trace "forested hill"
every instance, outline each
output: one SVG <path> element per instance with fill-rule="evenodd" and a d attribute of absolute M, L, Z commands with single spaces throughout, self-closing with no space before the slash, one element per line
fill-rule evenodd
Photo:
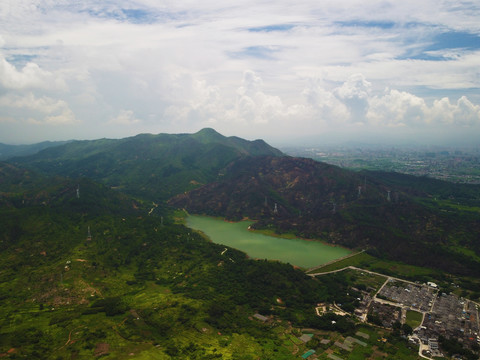
<path fill-rule="evenodd" d="M 453 184 L 436 180 L 390 173 L 355 172 L 307 159 L 287 157 L 261 140 L 249 141 L 234 137 L 226 137 L 208 128 L 193 134 L 144 134 L 119 140 L 105 139 L 90 141 L 76 141 L 43 150 L 34 155 L 10 159 L 11 164 L 23 166 L 46 175 L 64 176 L 70 178 L 88 178 L 142 200 L 154 201 L 159 204 L 176 195 L 169 204 L 186 208 L 192 212 L 223 216 L 235 220 L 247 217 L 258 220 L 256 227 L 269 228 L 277 232 L 292 232 L 307 238 L 319 238 L 353 248 L 368 248 L 372 253 L 423 266 L 433 266 L 464 274 L 470 272 L 480 275 L 479 265 L 480 247 L 476 237 L 480 230 L 479 208 L 480 204 L 480 187 Z"/>
<path fill-rule="evenodd" d="M 73 177 L 87 177 L 135 196 L 146 199 L 161 200 L 210 182 L 217 178 L 220 170 L 232 161 L 245 156 L 258 156 L 262 155 L 281 156 L 281 152 L 267 144 L 262 140 L 249 141 L 236 137 L 225 137 L 209 127 L 193 134 L 143 134 L 118 140 L 104 139 L 89 141 L 76 141 L 60 146 L 43 150 L 34 155 L 10 159 L 12 163 L 33 169 L 46 174 Z"/>
<path fill-rule="evenodd" d="M 390 173 L 354 172 L 309 159 L 286 157 L 257 157 L 259 158 L 238 160 L 225 169 L 223 180 L 209 184 L 171 199 L 170 204 L 193 213 L 202 213 L 236 220 L 246 217 L 257 220 L 256 227 L 273 229 L 277 232 L 292 232 L 299 236 L 322 239 L 353 248 L 366 249 L 375 254 L 421 266 L 429 266 L 464 274 L 480 274 L 480 266 L 477 260 L 480 255 L 478 236 L 480 232 L 480 216 L 478 212 L 480 201 L 480 186 L 455 185 L 442 181 Z"/>
<path fill-rule="evenodd" d="M 71 179 L 59 177 L 47 177 L 33 171 L 0 162 L 0 210 L 11 211 L 23 211 L 45 213 L 51 211 L 60 211 L 64 216 L 75 213 L 87 218 L 106 215 L 116 215 L 137 214 L 141 204 L 123 193 L 112 190 L 87 178 Z M 5 226 L 5 217 L 1 223 Z M 17 223 L 21 220 L 17 219 Z"/>
<path fill-rule="evenodd" d="M 5 160 L 12 157 L 17 156 L 25 156 L 29 155 L 34 154 L 42 150 L 47 148 L 61 145 L 67 143 L 66 141 L 58 141 L 54 142 L 48 141 L 43 142 L 29 145 L 11 145 L 0 143 L 0 160 Z"/>
<path fill-rule="evenodd" d="M 128 358 L 195 359 L 293 359 L 291 344 L 283 345 L 285 334 L 292 333 L 292 327 L 316 327 L 346 332 L 355 330 L 353 322 L 333 314 L 320 319 L 312 315 L 318 301 L 350 303 L 355 300 L 354 293 L 347 294 L 348 282 L 343 274 L 319 282 L 287 264 L 249 260 L 243 252 L 209 242 L 196 232 L 173 223 L 167 215 L 163 221 L 126 195 L 87 179 L 76 180 L 38 175 L 34 171 L 0 163 L 0 298 L 3 304 L 0 319 L 0 357 L 35 359 L 91 359 L 103 356 L 114 359 Z M 258 311 L 276 316 L 275 327 L 250 317 Z"/>
<path fill-rule="evenodd" d="M 205 213 L 237 219 L 247 216 L 259 220 L 255 226 L 280 232 L 286 231 L 359 248 L 367 247 L 371 253 L 420 265 L 429 265 L 458 273 L 479 276 L 479 187 L 453 186 L 448 183 L 384 173 L 357 173 L 307 159 L 287 157 L 261 141 L 247 141 L 234 137 L 227 138 L 208 128 L 195 134 L 165 135 L 145 135 L 119 140 L 78 141 L 44 150 L 35 155 L 0 164 L 0 296 L 3 314 L 0 318 L 0 357 L 42 359 L 110 357 L 185 359 L 223 358 L 261 359 L 292 359 L 313 346 L 291 342 L 292 334 L 300 334 L 300 328 L 312 328 L 354 334 L 357 328 L 350 319 L 330 313 L 318 318 L 313 311 L 319 302 L 342 304 L 353 310 L 359 293 L 351 286 L 354 276 L 341 272 L 314 279 L 290 265 L 272 261 L 253 261 L 240 251 L 210 242 L 194 231 L 176 223 L 172 210 L 149 202 L 180 194 L 169 203 L 199 213 Z M 395 356 L 403 345 L 389 336 L 389 354 Z M 251 316 L 258 312 L 272 319 L 264 323 Z M 408 353 L 416 358 L 417 349 Z"/>

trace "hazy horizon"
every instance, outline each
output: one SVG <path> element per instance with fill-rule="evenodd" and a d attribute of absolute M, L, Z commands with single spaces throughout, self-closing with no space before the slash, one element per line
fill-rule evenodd
<path fill-rule="evenodd" d="M 106 1 L 20 0 L 0 6 L 0 142 L 8 144 L 30 144 L 45 141 L 121 138 L 144 133 L 193 133 L 210 126 L 225 136 L 238 136 L 251 140 L 260 138 L 275 146 L 301 143 L 358 141 L 375 144 L 476 145 L 480 136 L 480 5 L 473 2 L 442 1 L 334 1 L 317 2 L 255 1 L 245 0 L 229 6 L 212 1 L 202 2 Z"/>
<path fill-rule="evenodd" d="M 294 148 L 319 148 L 352 147 L 369 149 L 378 148 L 393 147 L 398 149 L 417 148 L 440 148 L 477 149 L 480 145 L 476 136 L 472 136 L 467 139 L 451 137 L 447 139 L 419 139 L 395 138 L 385 137 L 381 138 L 377 137 L 360 137 L 353 134 L 329 134 L 324 136 L 318 135 L 300 137 L 298 138 L 294 137 L 279 139 L 270 141 L 264 138 L 244 138 L 247 140 L 264 140 L 270 145 L 279 149 Z M 165 134 L 192 134 L 195 132 L 182 132 L 180 133 L 141 133 L 130 135 L 123 137 L 103 137 L 87 139 L 75 138 L 60 140 L 46 140 L 31 142 L 20 143 L 8 142 L 0 142 L 0 145 L 15 146 L 26 146 L 52 142 L 66 143 L 73 141 L 92 141 L 104 139 L 121 139 L 146 134 L 152 135 Z M 236 135 L 230 135 L 220 134 L 226 136 L 238 136 Z"/>

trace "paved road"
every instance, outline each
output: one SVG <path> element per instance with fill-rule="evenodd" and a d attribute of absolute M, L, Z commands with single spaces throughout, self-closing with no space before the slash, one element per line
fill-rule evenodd
<path fill-rule="evenodd" d="M 334 273 L 342 271 L 349 269 L 365 272 L 370 274 L 379 276 L 386 277 L 388 282 L 389 279 L 391 279 L 402 282 L 407 283 L 414 285 L 419 286 L 420 284 L 407 280 L 379 273 L 364 269 L 353 266 L 347 266 L 347 267 L 340 269 L 330 271 L 326 272 L 322 272 L 311 274 L 306 274 L 313 277 L 328 274 Z M 382 287 L 386 284 L 384 282 L 384 284 Z"/>
<path fill-rule="evenodd" d="M 372 271 L 360 268 L 353 266 L 348 266 L 341 269 L 334 270 L 326 272 L 320 272 L 312 274 L 306 274 L 313 277 L 318 276 L 340 272 L 349 269 L 363 272 L 368 273 L 374 275 L 385 277 L 385 281 L 369 302 L 366 308 L 368 309 L 372 301 L 376 302 L 395 306 L 400 307 L 403 309 L 410 309 L 422 313 L 422 320 L 419 326 L 423 324 L 425 317 L 427 313 L 433 313 L 433 311 L 437 297 L 438 296 L 434 296 L 429 311 L 424 311 L 404 305 L 390 301 L 378 298 L 377 296 L 387 283 L 393 280 L 397 281 L 411 284 L 417 286 L 426 286 L 428 285 L 423 285 L 407 280 L 391 276 L 386 275 Z M 477 324 L 477 328 L 480 329 L 480 316 L 478 308 L 480 305 L 479 303 L 471 300 L 466 299 L 465 305 L 466 307 L 469 301 L 477 306 L 476 317 Z M 432 358 L 423 355 L 422 352 L 424 350 L 429 350 L 429 346 L 422 344 L 420 340 L 420 343 L 418 355 L 423 358 L 428 359 Z M 322 267 L 312 268 L 311 270 L 318 269 Z M 366 321 L 366 316 L 362 317 L 362 318 Z M 438 293 L 434 295 L 438 295 Z"/>

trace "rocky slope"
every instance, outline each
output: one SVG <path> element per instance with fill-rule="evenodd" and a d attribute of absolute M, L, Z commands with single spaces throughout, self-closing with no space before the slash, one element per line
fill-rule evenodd
<path fill-rule="evenodd" d="M 170 205 L 192 212 L 225 217 L 234 221 L 246 217 L 257 220 L 255 227 L 274 229 L 278 232 L 291 232 L 307 238 L 320 238 L 330 242 L 360 249 L 366 248 L 374 254 L 419 265 L 440 267 L 462 273 L 474 272 L 480 274 L 480 268 L 475 259 L 477 255 L 470 257 L 459 249 L 467 248 L 480 255 L 477 235 L 480 231 L 480 217 L 473 207 L 454 208 L 449 204 L 455 193 L 448 183 L 433 181 L 430 188 L 434 191 L 443 193 L 443 199 L 435 200 L 434 195 L 428 192 L 428 180 L 394 174 L 384 175 L 376 173 L 357 173 L 308 159 L 287 157 L 259 157 L 238 160 L 224 169 L 223 179 L 170 199 Z M 474 195 L 473 189 L 467 187 L 456 190 L 459 196 L 457 200 L 465 202 L 478 202 L 478 192 Z"/>

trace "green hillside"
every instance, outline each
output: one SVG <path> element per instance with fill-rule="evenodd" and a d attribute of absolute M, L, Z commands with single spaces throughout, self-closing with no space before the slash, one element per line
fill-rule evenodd
<path fill-rule="evenodd" d="M 260 140 L 248 141 L 235 137 L 225 137 L 208 128 L 195 134 L 143 135 L 117 140 L 76 141 L 43 150 L 34 155 L 16 158 L 0 165 L 0 296 L 3 311 L 0 317 L 0 357 L 38 359 L 277 359 L 297 359 L 309 349 L 316 349 L 322 359 L 332 352 L 349 359 L 366 358 L 416 359 L 418 348 L 405 340 L 400 329 L 378 329 L 359 323 L 353 315 L 341 316 L 332 312 L 316 313 L 319 304 L 332 304 L 352 313 L 369 289 L 363 276 L 347 271 L 312 278 L 292 266 L 273 261 L 253 261 L 240 251 L 211 243 L 199 234 L 183 226 L 171 206 L 234 220 L 246 217 L 257 220 L 255 228 L 278 233 L 288 233 L 365 250 L 361 266 L 391 273 L 400 266 L 412 272 L 410 280 L 429 281 L 431 276 L 445 288 L 454 291 L 453 281 L 464 286 L 463 293 L 474 298 L 479 294 L 480 250 L 478 243 L 480 188 L 390 173 L 355 172 L 307 159 L 287 157 Z M 321 344 L 323 338 L 342 343 L 359 329 L 372 335 L 348 354 L 333 345 Z M 422 272 L 404 263 L 445 270 Z M 313 341 L 305 344 L 299 338 L 304 332 L 311 333 Z"/>
<path fill-rule="evenodd" d="M 161 134 L 157 135 L 143 134 L 119 140 L 107 139 L 88 141 L 75 141 L 64 145 L 46 149 L 34 155 L 9 160 L 15 164 L 25 166 L 45 174 L 73 177 L 87 177 L 140 198 L 158 201 L 210 182 L 218 178 L 219 171 L 233 160 L 246 156 L 272 155 L 279 156 L 281 152 L 271 147 L 261 140 L 249 141 L 234 137 L 226 137 L 211 129 L 204 129 L 194 134 Z"/>
<path fill-rule="evenodd" d="M 478 211 L 480 202 L 480 186 L 452 184 L 436 180 L 391 173 L 357 173 L 308 159 L 285 157 L 259 157 L 248 159 L 240 159 L 226 168 L 224 178 L 220 181 L 203 186 L 188 193 L 179 195 L 169 201 L 171 205 L 186 209 L 190 212 L 224 217 L 235 220 L 246 217 L 257 220 L 254 228 L 293 233 L 297 236 L 320 239 L 358 249 L 367 249 L 372 254 L 421 266 L 429 266 L 464 275 L 480 275 L 480 247 L 477 240 L 480 232 L 480 216 Z"/>
<path fill-rule="evenodd" d="M 249 260 L 244 253 L 231 249 L 224 255 L 224 246 L 214 244 L 181 225 L 175 225 L 167 215 L 163 222 L 159 217 L 149 216 L 141 205 L 124 195 L 87 180 L 80 181 L 80 193 L 77 197 L 78 185 L 76 181 L 43 177 L 3 163 L 1 169 L 2 179 L 13 180 L 0 183 L 0 248 L 0 297 L 2 301 L 2 314 L 0 318 L 0 355 L 7 358 L 50 359 L 89 359 L 99 357 L 115 359 L 294 359 L 308 348 L 297 343 L 301 327 L 316 327 L 330 330 L 333 336 L 356 331 L 352 320 L 330 314 L 323 320 L 314 316 L 314 308 L 319 301 L 353 301 L 354 294 L 347 296 L 348 281 L 342 274 L 317 281 L 287 264 Z M 38 178 L 37 182 L 12 184 L 21 173 Z M 271 319 L 265 323 L 252 317 L 258 311 Z M 398 351 L 397 345 L 390 345 L 390 352 Z"/>
<path fill-rule="evenodd" d="M 17 156 L 25 156 L 34 154 L 42 150 L 47 148 L 61 145 L 67 143 L 66 141 L 58 141 L 54 142 L 48 141 L 43 142 L 29 145 L 11 145 L 0 143 L 0 160 L 5 160 Z"/>

